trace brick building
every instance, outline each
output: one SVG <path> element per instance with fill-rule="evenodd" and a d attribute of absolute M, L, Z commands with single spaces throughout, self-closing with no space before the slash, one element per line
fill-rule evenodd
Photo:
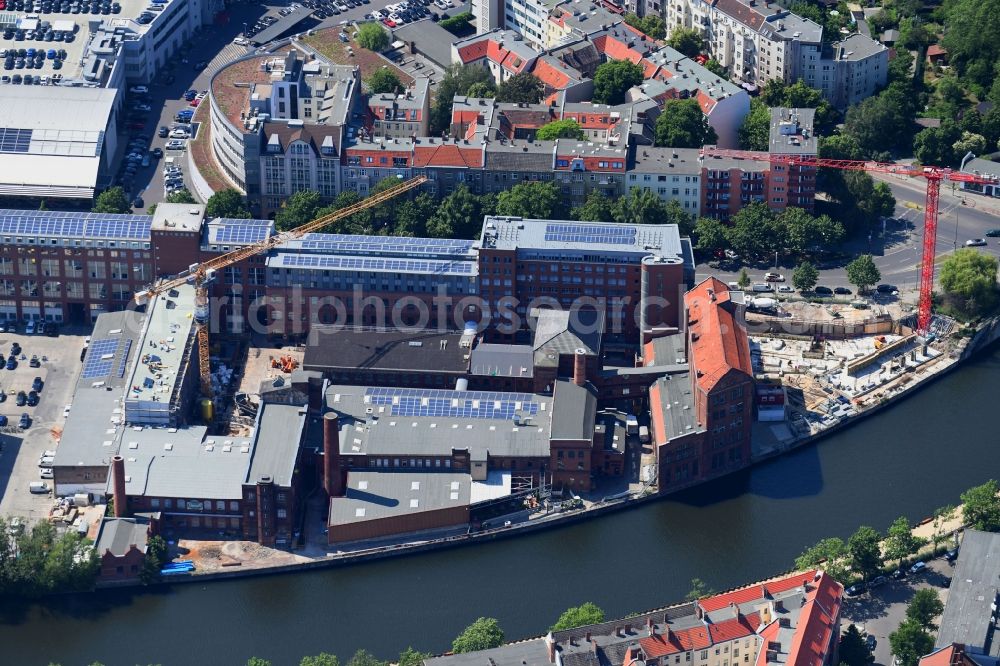
<path fill-rule="evenodd" d="M 133 582 L 138 580 L 144 564 L 149 538 L 158 534 L 159 514 L 154 513 L 125 518 L 103 518 L 94 546 L 100 562 L 99 579 L 103 582 Z"/>

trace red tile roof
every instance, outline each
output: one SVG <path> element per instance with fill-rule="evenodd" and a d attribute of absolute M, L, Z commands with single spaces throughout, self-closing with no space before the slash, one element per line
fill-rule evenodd
<path fill-rule="evenodd" d="M 515 74 L 524 70 L 527 63 L 523 58 L 490 37 L 486 37 L 458 48 L 458 55 L 463 64 L 467 64 L 486 58 Z"/>
<path fill-rule="evenodd" d="M 675 631 L 670 631 L 668 637 L 661 633 L 640 639 L 640 644 L 648 658 L 695 650 L 704 649 L 716 644 L 753 635 L 760 624 L 760 619 L 757 612 L 711 624 L 701 624 L 691 628 Z"/>
<path fill-rule="evenodd" d="M 535 76 L 551 89 L 558 90 L 564 89 L 569 85 L 571 78 L 568 74 L 558 68 L 553 66 L 544 59 L 538 59 L 531 73 Z"/>
<path fill-rule="evenodd" d="M 823 666 L 826 660 L 828 650 L 833 640 L 837 638 L 834 634 L 837 624 L 843 592 L 843 587 L 829 576 L 824 573 L 808 592 L 806 602 L 802 606 L 792 642 L 788 652 L 787 666 Z"/>
<path fill-rule="evenodd" d="M 803 585 L 815 578 L 816 570 L 791 575 L 780 579 L 755 584 L 700 600 L 699 604 L 705 611 L 710 613 L 728 606 L 732 603 L 741 604 L 765 599 L 765 593 L 772 595 L 784 592 Z"/>
<path fill-rule="evenodd" d="M 689 355 L 693 371 L 697 372 L 697 381 L 700 388 L 707 393 L 731 371 L 738 371 L 750 376 L 753 374 L 747 334 L 744 326 L 727 306 L 731 302 L 727 285 L 715 278 L 708 278 L 685 294 L 684 301 L 688 311 Z"/>
<path fill-rule="evenodd" d="M 483 167 L 483 152 L 480 146 L 462 146 L 450 143 L 437 143 L 430 145 L 419 145 L 414 148 L 413 166 L 417 168 L 428 167 L 456 167 L 479 168 Z"/>
<path fill-rule="evenodd" d="M 934 44 L 927 47 L 926 55 L 929 57 L 944 55 L 948 54 L 948 50 L 938 44 Z"/>
<path fill-rule="evenodd" d="M 959 650 L 957 645 L 953 644 L 936 650 L 928 655 L 921 657 L 919 662 L 919 666 L 950 666 L 956 662 L 956 654 Z"/>

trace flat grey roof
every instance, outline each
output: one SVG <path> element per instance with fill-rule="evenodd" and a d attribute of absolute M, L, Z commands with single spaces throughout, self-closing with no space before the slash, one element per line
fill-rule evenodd
<path fill-rule="evenodd" d="M 148 314 L 139 347 L 135 352 L 125 398 L 127 411 L 147 403 L 169 404 L 184 376 L 189 360 L 189 343 L 195 334 L 194 315 L 195 289 L 193 285 L 186 284 L 157 296 L 147 307 Z"/>
<path fill-rule="evenodd" d="M 855 33 L 834 44 L 837 59 L 850 61 L 855 60 L 860 60 L 877 54 L 881 52 L 887 51 L 887 47 L 879 42 L 859 33 Z"/>
<path fill-rule="evenodd" d="M 633 168 L 629 171 L 640 173 L 673 174 L 681 175 L 690 174 L 696 174 L 700 177 L 702 163 L 700 149 L 659 147 L 647 146 L 636 146 Z M 656 81 L 648 81 L 644 83 L 659 83 Z"/>
<path fill-rule="evenodd" d="M 941 619 L 936 646 L 943 647 L 955 643 L 964 644 L 970 652 L 1000 657 L 1000 641 L 994 640 L 991 604 L 997 604 L 1000 585 L 1000 534 L 967 529 L 964 535 L 948 594 L 948 599 Z"/>
<path fill-rule="evenodd" d="M 470 505 L 472 479 L 470 475 L 460 473 L 380 472 L 350 471 L 345 496 L 331 498 L 330 504 L 329 523 L 330 527 L 447 508 Z"/>
<path fill-rule="evenodd" d="M 548 455 L 552 397 L 535 394 L 518 393 L 340 386 L 329 386 L 326 395 L 326 407 L 340 416 L 340 449 L 344 455 L 380 455 L 391 456 L 450 455 L 453 449 L 468 449 L 474 459 L 485 459 L 488 454 L 496 456 L 543 457 Z M 526 425 L 522 416 L 531 416 Z M 437 415 L 410 415 L 421 413 Z"/>
<path fill-rule="evenodd" d="M 424 660 L 425 666 L 491 666 L 495 664 L 499 666 L 551 666 L 548 656 L 547 647 L 544 638 L 534 638 L 491 649 L 467 653 L 454 654 L 431 657 Z"/>
<path fill-rule="evenodd" d="M 142 517 L 130 517 L 128 518 L 103 518 L 95 546 L 95 549 L 99 557 L 109 550 L 113 556 L 121 557 L 128 553 L 132 545 L 136 546 L 140 552 L 145 553 L 147 544 L 149 524 L 148 518 Z"/>
<path fill-rule="evenodd" d="M 319 371 L 366 368 L 389 370 L 425 371 L 464 373 L 469 365 L 464 357 L 469 351 L 460 346 L 463 334 L 459 332 L 449 333 L 392 330 L 386 331 L 343 329 L 315 326 L 311 329 L 302 367 Z"/>
<path fill-rule="evenodd" d="M 428 20 L 409 23 L 398 27 L 393 30 L 393 35 L 395 39 L 407 42 L 415 42 L 418 46 L 420 53 L 442 68 L 447 68 L 451 63 L 451 43 L 455 40 L 455 35 L 440 27 L 437 22 Z"/>
<path fill-rule="evenodd" d="M 679 373 L 672 375 L 668 375 L 656 381 L 654 385 L 660 388 L 660 403 L 651 403 L 651 410 L 659 410 L 662 415 L 662 422 L 667 430 L 665 434 L 668 440 L 694 432 L 700 432 L 705 428 L 697 422 L 694 401 L 689 373 Z"/>
<path fill-rule="evenodd" d="M 572 380 L 558 379 L 555 383 L 554 388 L 552 422 L 552 440 L 585 440 L 592 441 L 595 432 L 596 394 L 590 386 L 578 386 Z"/>
<path fill-rule="evenodd" d="M 264 403 L 258 416 L 256 444 L 253 448 L 249 471 L 245 480 L 249 483 L 255 483 L 263 477 L 270 477 L 276 485 L 290 487 L 298 457 L 298 453 L 306 425 L 307 408 L 303 406 L 271 403 Z"/>
<path fill-rule="evenodd" d="M 279 17 L 277 21 L 264 30 L 249 38 L 249 41 L 256 46 L 266 44 L 279 38 L 289 31 L 312 14 L 312 11 L 306 8 L 299 7 L 294 9 L 287 15 L 283 17 Z"/>
<path fill-rule="evenodd" d="M 72 399 L 72 406 L 64 426 L 55 458 L 55 467 L 83 466 L 88 467 L 109 465 L 113 456 L 118 453 L 118 443 L 124 418 L 122 396 L 128 380 L 119 374 L 122 364 L 132 362 L 139 348 L 140 332 L 147 315 L 134 311 L 121 311 L 101 314 L 95 323 L 87 356 Z M 103 346 L 110 348 L 111 344 L 115 348 L 113 359 L 101 361 L 99 350 Z M 128 357 L 124 354 L 129 347 Z"/>
<path fill-rule="evenodd" d="M 771 153 L 795 155 L 816 155 L 818 150 L 818 142 L 814 129 L 814 123 L 815 109 L 807 108 L 796 108 L 775 107 L 771 108 L 771 123 L 769 137 L 769 149 Z"/>
<path fill-rule="evenodd" d="M 682 260 L 682 249 L 677 225 L 629 225 L 556 220 L 545 220 L 511 217 L 487 216 L 484 221 L 482 236 L 482 247 L 509 250 L 550 250 L 573 251 L 590 254 L 601 253 L 614 255 L 623 254 L 642 256 L 652 255 Z"/>
<path fill-rule="evenodd" d="M 473 375 L 529 378 L 533 376 L 533 350 L 531 346 L 523 345 L 482 343 L 472 350 L 470 361 L 470 373 Z"/>

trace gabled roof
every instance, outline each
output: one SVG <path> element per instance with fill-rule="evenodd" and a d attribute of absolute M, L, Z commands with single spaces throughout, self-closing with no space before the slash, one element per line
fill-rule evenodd
<path fill-rule="evenodd" d="M 545 55 L 537 60 L 532 70 L 532 74 L 550 88 L 556 90 L 566 89 L 570 84 L 579 83 L 583 77 L 581 73 L 551 55 Z"/>
<path fill-rule="evenodd" d="M 436 167 L 482 168 L 483 164 L 483 153 L 481 145 L 461 145 L 451 142 L 421 138 L 414 148 L 413 164 L 415 168 Z"/>
<path fill-rule="evenodd" d="M 715 644 L 753 635 L 760 624 L 759 613 L 751 613 L 717 623 L 699 625 L 692 628 L 669 632 L 669 636 L 659 634 L 640 639 L 640 645 L 648 657 L 656 657 L 695 650 L 706 649 Z"/>
<path fill-rule="evenodd" d="M 721 380 L 733 370 L 751 377 L 753 373 L 746 327 L 737 315 L 736 304 L 732 301 L 727 285 L 715 278 L 708 278 L 685 294 L 684 301 L 688 311 L 689 359 L 697 376 L 698 386 L 707 393 Z"/>
<path fill-rule="evenodd" d="M 815 583 L 812 589 L 808 590 L 806 600 L 801 609 L 798 624 L 788 654 L 787 665 L 792 666 L 823 666 L 836 629 L 843 591 L 843 587 L 829 576 L 823 575 Z"/>

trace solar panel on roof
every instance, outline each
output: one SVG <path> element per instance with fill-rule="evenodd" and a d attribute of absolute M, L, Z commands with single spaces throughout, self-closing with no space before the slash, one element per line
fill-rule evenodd
<path fill-rule="evenodd" d="M 461 256 L 469 253 L 473 245 L 474 241 L 459 239 L 435 239 L 404 237 L 374 237 L 334 234 L 307 234 L 301 242 L 302 249 L 364 254 L 394 254 L 408 256 L 418 255 L 427 256 Z"/>
<path fill-rule="evenodd" d="M 242 243 L 247 244 L 257 242 L 266 238 L 269 232 L 269 221 L 252 221 L 256 222 L 263 222 L 263 224 L 251 224 L 251 220 L 233 220 L 221 219 L 222 224 L 216 232 L 215 243 Z"/>
<path fill-rule="evenodd" d="M 281 254 L 280 258 L 283 266 L 292 268 L 297 267 L 307 268 L 359 270 L 425 274 L 456 274 L 471 275 L 476 268 L 476 263 L 469 261 L 421 260 L 397 258 L 376 258 L 356 256 L 337 256 L 298 254 Z"/>
<path fill-rule="evenodd" d="M 132 339 L 126 339 L 124 349 L 120 357 L 118 373 L 118 377 L 123 378 L 127 367 L 128 356 L 132 343 Z"/>
<path fill-rule="evenodd" d="M 390 388 L 367 388 L 365 394 L 371 404 L 390 407 L 391 414 L 395 416 L 419 416 L 469 419 L 512 420 L 515 415 L 536 415 L 540 409 L 532 394 L 496 392 L 466 391 Z"/>
<path fill-rule="evenodd" d="M 81 376 L 85 378 L 107 377 L 110 373 L 115 354 L 121 342 L 119 338 L 105 338 L 91 341 L 87 349 L 86 359 Z M 112 358 L 105 358 L 110 354 Z"/>
<path fill-rule="evenodd" d="M 637 234 L 636 227 L 629 225 L 562 224 L 553 223 L 546 225 L 545 240 L 551 242 L 583 243 L 594 244 L 633 245 Z"/>
<path fill-rule="evenodd" d="M 117 240 L 148 240 L 152 221 L 151 216 L 71 212 L 12 210 L 0 210 L 0 233 L 27 236 L 89 238 Z"/>
<path fill-rule="evenodd" d="M 33 129 L 0 128 L 0 152 L 5 153 L 28 153 L 32 137 Z"/>

